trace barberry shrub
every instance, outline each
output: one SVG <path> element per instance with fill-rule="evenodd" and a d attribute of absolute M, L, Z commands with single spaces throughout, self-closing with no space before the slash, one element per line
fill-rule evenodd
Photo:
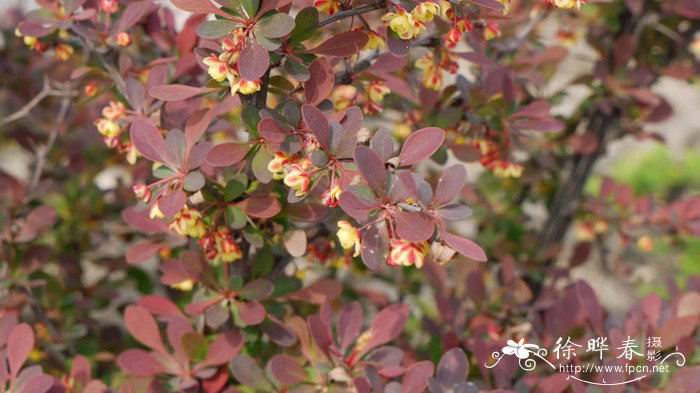
<path fill-rule="evenodd" d="M 525 374 L 513 363 L 491 368 L 492 356 L 510 340 L 552 346 L 558 337 L 661 337 L 663 349 L 683 352 L 689 365 L 605 390 L 692 392 L 700 390 L 697 361 L 700 277 L 676 275 L 621 314 L 606 311 L 591 285 L 570 270 L 601 258 L 611 276 L 632 277 L 635 265 L 609 255 L 656 256 L 661 265 L 692 247 L 700 233 L 700 200 L 693 185 L 647 193 L 593 170 L 612 142 L 624 138 L 664 140 L 647 126 L 668 120 L 674 108 L 654 87 L 663 77 L 698 85 L 700 4 L 693 0 L 533 1 L 484 0 L 169 0 L 40 0 L 32 11 L 10 10 L 3 21 L 0 201 L 1 255 L 0 392 L 372 392 L 585 391 L 584 382 L 547 368 L 534 368 Z M 588 93 L 572 111 L 552 110 L 571 93 L 560 84 L 587 87 Z M 589 371 L 586 381 L 621 382 L 601 371 Z M 575 62 L 584 54 L 594 54 L 588 68 Z M 542 220 L 533 219 L 533 206 L 546 212 Z"/>

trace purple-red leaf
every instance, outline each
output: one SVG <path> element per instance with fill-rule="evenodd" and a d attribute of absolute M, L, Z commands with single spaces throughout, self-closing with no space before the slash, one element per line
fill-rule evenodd
<path fill-rule="evenodd" d="M 363 315 L 361 306 L 359 302 L 353 301 L 344 307 L 339 316 L 338 323 L 338 336 L 340 343 L 340 352 L 344 354 L 348 347 L 358 336 L 363 324 Z"/>
<path fill-rule="evenodd" d="M 315 106 L 328 97 L 334 85 L 335 77 L 331 64 L 324 58 L 318 58 L 311 63 L 308 69 L 310 77 L 304 84 L 304 94 L 306 99 L 306 103 L 310 105 Z"/>
<path fill-rule="evenodd" d="M 406 166 L 413 165 L 433 155 L 442 144 L 444 140 L 445 134 L 442 129 L 434 127 L 428 127 L 419 130 L 410 135 L 404 143 L 403 147 L 399 155 L 401 166 Z"/>
<path fill-rule="evenodd" d="M 154 98 L 164 101 L 179 101 L 188 99 L 203 93 L 215 90 L 211 88 L 206 88 L 177 84 L 172 85 L 165 85 L 155 86 L 150 89 L 149 94 Z"/>
<path fill-rule="evenodd" d="M 137 150 L 145 157 L 151 161 L 165 163 L 166 160 L 164 159 L 162 154 L 165 153 L 166 149 L 165 141 L 158 129 L 151 123 L 142 119 L 137 119 L 132 122 L 130 129 L 130 136 Z"/>
<path fill-rule="evenodd" d="M 269 55 L 267 50 L 256 41 L 250 40 L 241 52 L 238 62 L 238 68 L 241 75 L 244 79 L 252 81 L 256 80 L 262 77 L 269 67 Z"/>
<path fill-rule="evenodd" d="M 284 354 L 277 354 L 269 362 L 270 369 L 275 378 L 284 385 L 292 385 L 303 381 L 307 378 L 307 374 L 302 366 L 293 358 Z"/>
<path fill-rule="evenodd" d="M 243 339 L 239 331 L 235 330 L 231 330 L 221 334 L 209 345 L 206 357 L 200 366 L 200 367 L 214 365 L 218 365 L 226 363 L 232 360 L 240 351 L 244 343 Z"/>
<path fill-rule="evenodd" d="M 202 109 L 194 113 L 187 122 L 185 130 L 187 149 L 188 153 L 205 132 L 209 125 L 212 119 L 212 112 L 206 109 Z"/>
<path fill-rule="evenodd" d="M 142 344 L 161 353 L 167 353 L 162 341 L 158 327 L 156 322 L 152 315 L 143 307 L 136 305 L 130 305 L 125 309 L 124 316 L 124 322 L 127 329 L 134 338 Z"/>
<path fill-rule="evenodd" d="M 466 183 L 467 177 L 467 172 L 464 166 L 459 164 L 457 164 L 447 169 L 441 176 L 437 186 L 433 200 L 434 206 L 439 206 L 449 202 L 457 196 Z"/>
<path fill-rule="evenodd" d="M 187 200 L 187 196 L 184 191 L 180 187 L 170 193 L 162 196 L 158 201 L 158 207 L 165 217 L 171 217 L 178 213 L 182 209 L 185 204 Z"/>
<path fill-rule="evenodd" d="M 373 270 L 377 270 L 382 264 L 386 262 L 389 249 L 389 236 L 385 221 L 382 221 L 378 223 L 369 225 L 366 229 L 362 231 L 361 257 L 366 266 Z"/>
<path fill-rule="evenodd" d="M 541 119 L 537 119 L 521 121 L 514 123 L 514 126 L 521 130 L 525 130 L 543 132 L 559 132 L 565 129 L 565 125 L 561 122 L 552 118 L 543 118 Z"/>
<path fill-rule="evenodd" d="M 396 234 L 402 239 L 417 243 L 427 240 L 431 237 L 434 231 L 434 224 L 430 216 L 423 212 L 400 212 L 395 215 L 396 227 Z"/>
<path fill-rule="evenodd" d="M 369 330 L 371 334 L 370 340 L 357 356 L 359 358 L 370 351 L 370 350 L 387 343 L 393 340 L 401 334 L 407 321 L 409 310 L 408 306 L 404 304 L 395 304 L 385 308 L 378 313 L 371 324 Z"/>
<path fill-rule="evenodd" d="M 249 216 L 257 218 L 271 218 L 278 214 L 281 210 L 281 204 L 273 195 L 267 195 L 263 196 L 255 196 L 245 199 L 235 205 Z"/>
<path fill-rule="evenodd" d="M 368 40 L 368 36 L 364 32 L 358 31 L 347 31 L 331 37 L 327 40 L 316 47 L 303 52 L 331 56 L 344 57 L 351 56 L 359 52 L 364 47 Z"/>
<path fill-rule="evenodd" d="M 193 13 L 214 14 L 221 16 L 225 18 L 230 18 L 231 16 L 217 7 L 208 0 L 170 0 L 173 5 L 179 9 L 184 11 Z"/>
<path fill-rule="evenodd" d="M 487 259 L 487 257 L 483 250 L 477 244 L 470 240 L 459 236 L 447 233 L 444 233 L 444 238 L 448 245 L 469 258 L 481 262 L 485 262 Z"/>
<path fill-rule="evenodd" d="M 9 336 L 7 343 L 7 357 L 11 378 L 16 377 L 21 369 L 22 366 L 28 358 L 30 353 L 34 347 L 35 341 L 35 336 L 31 327 L 27 323 L 22 323 L 13 328 Z"/>
<path fill-rule="evenodd" d="M 466 355 L 462 349 L 457 347 L 446 352 L 442 357 L 438 366 L 436 378 L 442 386 L 449 389 L 458 384 L 464 382 L 468 375 L 469 365 Z"/>
<path fill-rule="evenodd" d="M 150 353 L 141 349 L 130 349 L 120 354 L 117 360 L 117 364 L 125 371 L 135 376 L 149 376 L 164 373 L 166 370 L 154 356 Z"/>
<path fill-rule="evenodd" d="M 536 118 L 547 117 L 552 107 L 551 103 L 545 100 L 536 100 L 523 107 L 519 108 L 515 113 L 510 116 L 510 118 L 518 118 L 523 117 Z"/>
<path fill-rule="evenodd" d="M 206 161 L 211 165 L 217 167 L 225 167 L 230 166 L 239 162 L 243 159 L 250 149 L 251 145 L 248 143 L 240 143 L 230 142 L 216 145 L 211 149 L 207 155 Z"/>
<path fill-rule="evenodd" d="M 302 114 L 304 121 L 308 127 L 310 132 L 314 135 L 320 145 L 325 148 L 328 149 L 330 145 L 330 133 L 328 120 L 322 112 L 317 108 L 308 104 L 304 104 L 302 107 Z"/>
<path fill-rule="evenodd" d="M 408 367 L 404 376 L 401 389 L 401 393 L 419 393 L 423 391 L 427 385 L 427 378 L 433 375 L 434 369 L 433 363 L 429 361 L 420 361 Z"/>
<path fill-rule="evenodd" d="M 149 240 L 145 240 L 138 243 L 134 244 L 127 250 L 126 255 L 126 259 L 127 263 L 132 264 L 139 264 L 144 262 L 154 257 L 162 246 L 160 244 L 153 242 Z"/>
<path fill-rule="evenodd" d="M 377 193 L 382 194 L 385 192 L 386 182 L 386 173 L 384 163 L 377 153 L 368 147 L 360 145 L 355 148 L 353 157 L 362 177 L 369 186 Z"/>
<path fill-rule="evenodd" d="M 290 134 L 286 129 L 282 127 L 272 118 L 263 118 L 258 124 L 258 131 L 260 134 L 266 141 L 276 143 L 282 143 L 286 137 Z"/>

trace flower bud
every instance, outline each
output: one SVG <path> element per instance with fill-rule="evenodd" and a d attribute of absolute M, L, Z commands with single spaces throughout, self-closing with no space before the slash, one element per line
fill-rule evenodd
<path fill-rule="evenodd" d="M 330 207 L 337 207 L 339 202 L 339 197 L 341 193 L 341 189 L 337 184 L 329 190 L 327 190 L 323 193 L 322 200 L 323 204 Z"/>
<path fill-rule="evenodd" d="M 410 242 L 400 239 L 392 239 L 390 245 L 391 249 L 388 256 L 387 264 L 393 266 L 411 266 L 415 265 L 418 269 L 422 267 L 426 256 L 430 249 L 427 242 L 415 243 Z"/>
<path fill-rule="evenodd" d="M 100 0 L 99 7 L 99 9 L 107 14 L 114 14 L 118 12 L 118 0 Z"/>
<path fill-rule="evenodd" d="M 363 144 L 369 141 L 370 137 L 370 132 L 368 128 L 366 127 L 361 127 L 356 136 L 357 142 L 359 144 Z"/>
<path fill-rule="evenodd" d="M 186 279 L 186 280 L 176 283 L 175 283 L 168 285 L 172 288 L 177 289 L 181 291 L 188 292 L 192 290 L 194 286 L 194 281 L 191 279 Z"/>
<path fill-rule="evenodd" d="M 141 185 L 134 185 L 132 188 L 134 193 L 137 198 L 139 198 L 142 202 L 147 203 L 150 201 L 152 194 L 151 190 L 144 184 L 139 184 Z"/>
<path fill-rule="evenodd" d="M 122 32 L 117 34 L 115 41 L 118 46 L 123 47 L 128 47 L 132 42 L 132 40 L 131 35 L 125 32 Z"/>
<path fill-rule="evenodd" d="M 295 195 L 298 197 L 304 196 L 308 191 L 311 183 L 310 176 L 307 172 L 305 172 L 301 165 L 297 163 L 291 165 L 291 169 L 284 179 L 284 183 L 291 188 L 295 190 Z"/>
<path fill-rule="evenodd" d="M 344 221 L 340 220 L 337 225 L 339 229 L 337 232 L 337 236 L 343 249 L 348 250 L 354 249 L 354 253 L 353 256 L 356 257 L 360 255 L 361 249 L 361 241 L 359 231 L 355 228 L 348 221 Z"/>
<path fill-rule="evenodd" d="M 91 97 L 95 96 L 97 92 L 98 86 L 96 82 L 89 82 L 84 88 L 84 94 L 89 97 Z"/>
<path fill-rule="evenodd" d="M 456 250 L 448 246 L 441 242 L 433 241 L 430 246 L 430 252 L 434 261 L 439 264 L 443 264 L 452 261 L 456 254 Z"/>
<path fill-rule="evenodd" d="M 286 153 L 282 152 L 275 152 L 273 159 L 269 162 L 267 167 L 268 171 L 273 174 L 273 179 L 278 180 L 283 179 L 287 173 L 287 172 L 284 166 L 288 161 L 289 157 Z"/>
<path fill-rule="evenodd" d="M 55 58 L 60 61 L 67 61 L 72 56 L 74 52 L 74 48 L 70 45 L 60 43 L 56 45 L 55 52 Z"/>

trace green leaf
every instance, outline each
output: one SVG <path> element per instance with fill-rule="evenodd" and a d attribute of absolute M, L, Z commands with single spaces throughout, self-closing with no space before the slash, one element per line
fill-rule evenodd
<path fill-rule="evenodd" d="M 273 255 L 267 247 L 258 250 L 254 257 L 255 263 L 253 266 L 253 277 L 263 277 L 268 275 L 272 270 L 274 263 L 274 259 Z"/>
<path fill-rule="evenodd" d="M 251 19 L 256 15 L 260 5 L 260 0 L 241 0 L 241 3 L 245 11 L 249 17 Z"/>
<path fill-rule="evenodd" d="M 207 338 L 201 334 L 196 332 L 188 332 L 183 335 L 181 339 L 181 344 L 185 353 L 189 359 L 197 360 L 201 360 L 206 356 L 208 349 L 209 344 Z"/>
<path fill-rule="evenodd" d="M 260 135 L 257 130 L 258 124 L 261 119 L 258 109 L 253 106 L 245 106 L 242 111 L 241 117 L 246 127 L 246 130 L 255 138 L 260 138 Z"/>
<path fill-rule="evenodd" d="M 225 187 L 224 196 L 224 201 L 228 203 L 234 200 L 240 196 L 245 190 L 247 186 L 247 177 L 243 175 L 237 175 L 229 180 Z"/>
<path fill-rule="evenodd" d="M 275 284 L 275 289 L 271 296 L 272 297 L 277 297 L 291 293 L 301 289 L 302 285 L 301 281 L 294 277 L 283 277 L 274 281 L 274 286 Z"/>
<path fill-rule="evenodd" d="M 267 37 L 261 33 L 256 35 L 257 42 L 263 47 L 269 51 L 273 51 L 279 49 L 282 43 L 282 38 L 273 38 Z"/>
<path fill-rule="evenodd" d="M 204 38 L 209 38 L 214 39 L 222 37 L 230 33 L 235 29 L 244 26 L 237 22 L 230 20 L 225 19 L 221 19 L 217 20 L 206 21 L 199 25 L 197 32 L 197 36 Z"/>
<path fill-rule="evenodd" d="M 261 18 L 256 26 L 257 30 L 264 36 L 268 38 L 280 38 L 289 34 L 295 28 L 295 20 L 290 15 L 283 13 L 277 13 L 267 17 Z"/>
<path fill-rule="evenodd" d="M 227 223 L 231 228 L 236 230 L 244 228 L 247 224 L 247 216 L 241 209 L 232 206 L 227 208 L 226 215 L 226 219 Z"/>
<path fill-rule="evenodd" d="M 297 15 L 295 21 L 295 26 L 291 34 L 291 37 L 289 41 L 289 45 L 294 45 L 312 37 L 315 32 L 316 32 L 319 20 L 318 10 L 314 7 L 308 7 L 301 10 Z"/>
<path fill-rule="evenodd" d="M 300 82 L 305 82 L 309 80 L 311 75 L 307 67 L 303 64 L 289 58 L 288 58 L 284 65 L 285 70 L 295 79 Z"/>
<path fill-rule="evenodd" d="M 203 175 L 200 171 L 193 171 L 189 172 L 185 178 L 183 186 L 186 191 L 193 192 L 199 191 L 205 184 L 205 179 Z"/>

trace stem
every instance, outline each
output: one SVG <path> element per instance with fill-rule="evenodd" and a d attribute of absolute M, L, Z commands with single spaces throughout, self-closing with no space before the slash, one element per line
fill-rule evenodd
<path fill-rule="evenodd" d="M 317 27 L 321 27 L 340 20 L 350 17 L 363 14 L 363 13 L 385 8 L 386 4 L 384 0 L 368 4 L 352 9 L 338 12 L 327 18 L 320 21 Z"/>

